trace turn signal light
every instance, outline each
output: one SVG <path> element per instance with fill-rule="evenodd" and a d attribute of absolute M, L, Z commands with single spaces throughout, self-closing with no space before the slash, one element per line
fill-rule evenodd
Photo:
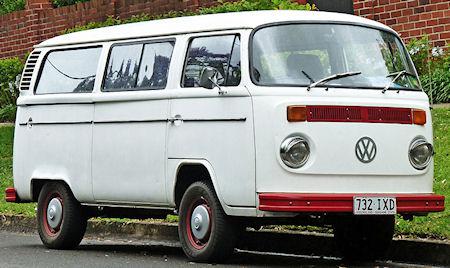
<path fill-rule="evenodd" d="M 413 123 L 419 125 L 425 125 L 426 123 L 426 112 L 423 110 L 417 109 L 413 109 L 412 111 L 413 119 Z"/>
<path fill-rule="evenodd" d="M 288 122 L 297 122 L 306 121 L 307 117 L 307 111 L 306 106 L 288 106 L 287 109 L 287 118 Z"/>

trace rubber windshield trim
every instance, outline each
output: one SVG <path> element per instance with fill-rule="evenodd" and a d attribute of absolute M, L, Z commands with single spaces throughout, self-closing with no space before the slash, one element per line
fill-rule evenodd
<path fill-rule="evenodd" d="M 306 87 L 309 85 L 289 84 L 261 84 L 255 80 L 252 70 L 253 62 L 253 41 L 255 33 L 264 28 L 276 26 L 290 25 L 303 24 L 332 24 L 341 25 L 358 26 L 382 31 L 393 34 L 399 40 L 402 45 L 402 49 L 407 53 L 407 52 L 401 39 L 395 31 L 381 27 L 373 25 L 368 25 L 363 23 L 353 22 L 331 21 L 322 21 L 306 20 L 304 21 L 287 21 L 264 24 L 254 28 L 251 33 L 249 38 L 248 47 L 249 72 L 252 83 L 257 86 L 264 87 Z M 319 86 L 317 87 L 340 88 L 360 89 L 367 90 L 380 90 L 384 87 L 372 87 L 350 86 L 340 86 L 331 84 L 327 86 Z M 401 91 L 423 91 L 423 89 L 419 88 L 400 88 Z M 399 90 L 399 88 L 394 88 L 390 87 L 389 90 Z M 415 74 L 420 83 L 416 70 L 414 69 Z M 407 58 L 412 61 L 408 53 Z"/>

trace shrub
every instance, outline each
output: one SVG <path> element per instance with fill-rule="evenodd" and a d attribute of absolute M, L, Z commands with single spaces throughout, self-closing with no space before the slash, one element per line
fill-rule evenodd
<path fill-rule="evenodd" d="M 227 2 L 219 1 L 220 5 L 207 8 L 200 8 L 198 12 L 200 14 L 211 14 L 218 13 L 235 12 L 244 11 L 267 10 L 272 10 L 276 9 L 283 10 L 310 10 L 315 9 L 314 5 L 312 6 L 308 4 L 302 5 L 296 2 L 289 0 L 257 0 L 253 1 L 243 0 L 233 2 Z"/>
<path fill-rule="evenodd" d="M 419 74 L 423 89 L 428 95 L 433 103 L 439 103 L 450 102 L 450 57 L 449 48 L 431 47 L 430 43 L 427 36 L 425 36 L 419 39 L 412 39 L 407 45 L 408 50 Z"/>
<path fill-rule="evenodd" d="M 434 103 L 450 103 L 450 63 L 440 68 L 436 68 L 432 70 L 430 74 L 427 74 L 420 76 L 423 88 L 433 102 Z"/>
<path fill-rule="evenodd" d="M 55 7 L 61 7 L 71 5 L 82 2 L 86 2 L 90 0 L 52 0 L 52 5 Z"/>
<path fill-rule="evenodd" d="M 430 49 L 429 41 L 427 36 L 425 36 L 419 39 L 411 39 L 407 45 L 407 48 L 410 55 L 415 65 L 417 71 L 419 75 L 423 74 L 428 73 L 428 57 Z"/>
<path fill-rule="evenodd" d="M 16 113 L 16 106 L 12 104 L 9 104 L 2 108 L 0 108 L 0 122 L 13 122 L 15 121 Z"/>
<path fill-rule="evenodd" d="M 104 22 L 92 22 L 85 25 L 77 26 L 71 29 L 67 29 L 62 33 L 68 33 L 91 29 L 122 24 L 129 23 L 159 19 L 187 16 L 209 14 L 244 11 L 265 10 L 283 9 L 298 10 L 316 10 L 315 6 L 310 4 L 302 5 L 290 0 L 255 0 L 251 1 L 247 0 L 242 0 L 234 2 L 227 2 L 219 1 L 219 5 L 206 8 L 201 8 L 196 11 L 173 11 L 159 15 L 152 15 L 152 16 L 144 14 L 136 16 L 132 16 L 131 18 L 122 20 L 122 19 L 112 17 L 108 17 Z"/>
<path fill-rule="evenodd" d="M 25 0 L 0 0 L 0 15 L 1 15 L 13 12 L 14 11 L 23 10 L 25 7 Z"/>
<path fill-rule="evenodd" d="M 9 105 L 15 105 L 19 93 L 18 90 L 18 85 L 17 76 L 23 71 L 24 63 L 20 59 L 16 57 L 17 58 L 1 59 L 0 62 L 0 108 Z"/>

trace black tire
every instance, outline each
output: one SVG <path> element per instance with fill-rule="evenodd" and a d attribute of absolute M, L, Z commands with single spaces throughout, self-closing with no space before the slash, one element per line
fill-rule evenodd
<path fill-rule="evenodd" d="M 384 256 L 388 249 L 393 237 L 395 225 L 395 216 L 348 216 L 340 218 L 338 220 L 334 225 L 334 236 L 337 247 L 343 256 L 344 260 L 353 261 L 373 261 Z"/>
<path fill-rule="evenodd" d="M 38 200 L 37 218 L 39 235 L 43 243 L 47 248 L 56 249 L 71 249 L 77 247 L 83 238 L 87 224 L 87 219 L 82 210 L 80 203 L 75 198 L 69 188 L 65 184 L 57 182 L 51 182 L 45 184 L 41 190 Z M 53 227 L 51 225 L 47 219 L 47 211 L 51 200 L 56 199 L 60 202 L 62 208 L 61 219 L 58 225 Z M 51 223 L 54 225 L 57 223 Z"/>
<path fill-rule="evenodd" d="M 232 218 L 228 217 L 224 212 L 212 186 L 208 183 L 202 182 L 194 182 L 185 192 L 181 201 L 180 207 L 178 232 L 183 251 L 190 260 L 198 262 L 224 262 L 233 252 L 236 241 L 236 225 Z M 205 206 L 209 213 L 210 222 L 208 230 L 209 234 L 201 240 L 196 238 L 191 228 L 191 219 L 194 209 L 199 206 Z"/>

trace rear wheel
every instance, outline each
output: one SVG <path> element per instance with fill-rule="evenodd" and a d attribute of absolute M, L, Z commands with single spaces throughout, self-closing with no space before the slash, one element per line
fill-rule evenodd
<path fill-rule="evenodd" d="M 74 248 L 80 244 L 85 232 L 87 223 L 87 219 L 83 213 L 80 205 L 66 185 L 56 182 L 51 182 L 44 185 L 39 195 L 37 212 L 38 230 L 41 240 L 46 247 L 54 249 L 69 249 Z"/>
<path fill-rule="evenodd" d="M 179 225 L 178 229 L 180 240 L 183 250 L 189 259 L 195 261 L 205 261 L 220 262 L 226 260 L 234 250 L 236 239 L 235 225 L 231 218 L 225 214 L 215 193 L 213 188 L 210 184 L 203 182 L 195 182 L 188 188 L 184 194 L 180 204 Z"/>
<path fill-rule="evenodd" d="M 335 241 L 344 258 L 351 261 L 371 261 L 384 256 L 388 249 L 394 233 L 395 221 L 394 216 L 349 216 L 340 218 L 338 220 L 334 225 L 334 233 Z"/>

